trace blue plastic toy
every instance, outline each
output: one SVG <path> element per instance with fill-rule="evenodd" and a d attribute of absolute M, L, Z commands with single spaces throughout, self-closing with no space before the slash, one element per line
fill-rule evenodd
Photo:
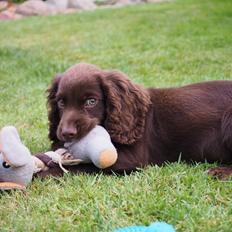
<path fill-rule="evenodd" d="M 126 227 L 119 229 L 114 230 L 113 232 L 176 232 L 172 225 L 170 225 L 164 222 L 157 222 L 153 223 L 148 226 L 132 226 Z"/>

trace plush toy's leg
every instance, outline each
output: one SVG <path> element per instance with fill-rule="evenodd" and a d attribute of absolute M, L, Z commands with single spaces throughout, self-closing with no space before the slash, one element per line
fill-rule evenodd
<path fill-rule="evenodd" d="M 82 162 L 82 160 L 80 159 L 74 159 L 74 157 L 65 149 L 59 149 L 54 152 L 55 151 L 49 151 L 44 153 L 46 156 L 51 158 L 51 161 L 49 161 L 60 165 L 58 166 L 66 173 L 69 171 L 63 167 L 65 166 L 63 165 L 69 165 L 67 166 L 76 165 Z M 39 171 L 44 169 L 43 165 L 40 163 L 44 163 L 42 161 L 37 159 L 37 163 L 41 166 L 38 170 Z M 48 164 L 49 166 L 49 163 Z"/>
<path fill-rule="evenodd" d="M 59 167 L 58 163 L 55 163 L 52 159 L 51 157 L 44 153 L 39 153 L 41 154 L 35 154 L 34 156 L 37 161 L 37 164 L 43 168 L 37 171 L 39 172 L 35 172 L 33 178 L 40 177 L 56 176 L 63 176 L 63 170 Z"/>
<path fill-rule="evenodd" d="M 33 156 L 35 164 L 34 174 L 35 173 L 37 173 L 41 171 L 45 171 L 49 169 L 48 168 L 43 161 L 38 158 L 35 156 Z"/>
<path fill-rule="evenodd" d="M 25 190 L 26 188 L 26 186 L 24 185 L 19 184 L 11 182 L 1 182 L 0 185 L 0 190 Z"/>
<path fill-rule="evenodd" d="M 39 172 L 34 174 L 34 178 L 40 177 L 41 178 L 45 178 L 51 176 L 59 177 L 64 175 L 64 171 L 60 168 L 59 164 L 55 163 L 52 159 L 53 158 L 49 157 L 46 153 L 41 153 L 34 156 L 36 157 L 45 164 L 48 168 L 46 169 L 44 169 Z M 96 167 L 92 164 L 82 164 L 80 165 L 72 165 L 74 166 L 67 165 L 69 166 L 64 165 L 65 169 L 67 169 L 70 173 L 79 174 L 87 173 L 88 174 L 92 174 L 99 173 L 101 170 Z"/>

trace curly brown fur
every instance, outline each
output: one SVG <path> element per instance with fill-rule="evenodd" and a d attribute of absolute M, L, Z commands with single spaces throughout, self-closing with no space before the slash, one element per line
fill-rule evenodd
<path fill-rule="evenodd" d="M 143 88 L 139 86 L 132 83 L 124 73 L 117 71 L 106 71 L 101 78 L 101 84 L 106 97 L 106 112 L 107 116 L 104 125 L 107 130 L 110 134 L 113 141 L 122 144 L 132 144 L 143 136 L 145 125 L 146 115 L 149 109 L 151 103 L 149 93 Z"/>
<path fill-rule="evenodd" d="M 47 99 L 48 107 L 48 112 L 49 130 L 49 137 L 52 142 L 53 140 L 53 145 L 52 145 L 54 150 L 62 146 L 63 144 L 57 137 L 56 131 L 59 124 L 60 118 L 59 108 L 58 108 L 56 99 L 56 95 L 58 88 L 59 82 L 61 78 L 61 75 L 57 75 L 53 80 L 50 87 L 47 91 L 48 95 Z"/>

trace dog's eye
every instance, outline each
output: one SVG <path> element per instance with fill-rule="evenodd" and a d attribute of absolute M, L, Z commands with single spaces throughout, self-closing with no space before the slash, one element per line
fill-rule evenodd
<path fill-rule="evenodd" d="M 64 100 L 60 99 L 57 103 L 59 108 L 62 109 L 66 106 L 65 105 Z"/>
<path fill-rule="evenodd" d="M 97 104 L 97 100 L 94 98 L 88 98 L 85 102 L 84 106 L 87 108 L 89 108 L 93 107 Z"/>
<path fill-rule="evenodd" d="M 8 163 L 4 161 L 2 164 L 3 167 L 7 169 L 8 168 L 10 168 L 10 165 Z"/>

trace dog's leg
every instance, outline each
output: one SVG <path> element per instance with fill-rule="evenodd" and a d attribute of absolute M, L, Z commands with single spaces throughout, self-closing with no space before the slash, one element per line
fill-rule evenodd
<path fill-rule="evenodd" d="M 231 154 L 231 165 L 232 163 L 232 108 L 229 108 L 229 109 L 225 111 L 222 117 L 221 125 L 222 141 L 223 143 L 230 152 Z M 216 177 L 220 179 L 226 179 L 231 176 L 232 176 L 232 166 L 227 166 L 229 167 L 217 167 L 211 168 L 208 170 L 208 174 L 212 176 Z"/>

